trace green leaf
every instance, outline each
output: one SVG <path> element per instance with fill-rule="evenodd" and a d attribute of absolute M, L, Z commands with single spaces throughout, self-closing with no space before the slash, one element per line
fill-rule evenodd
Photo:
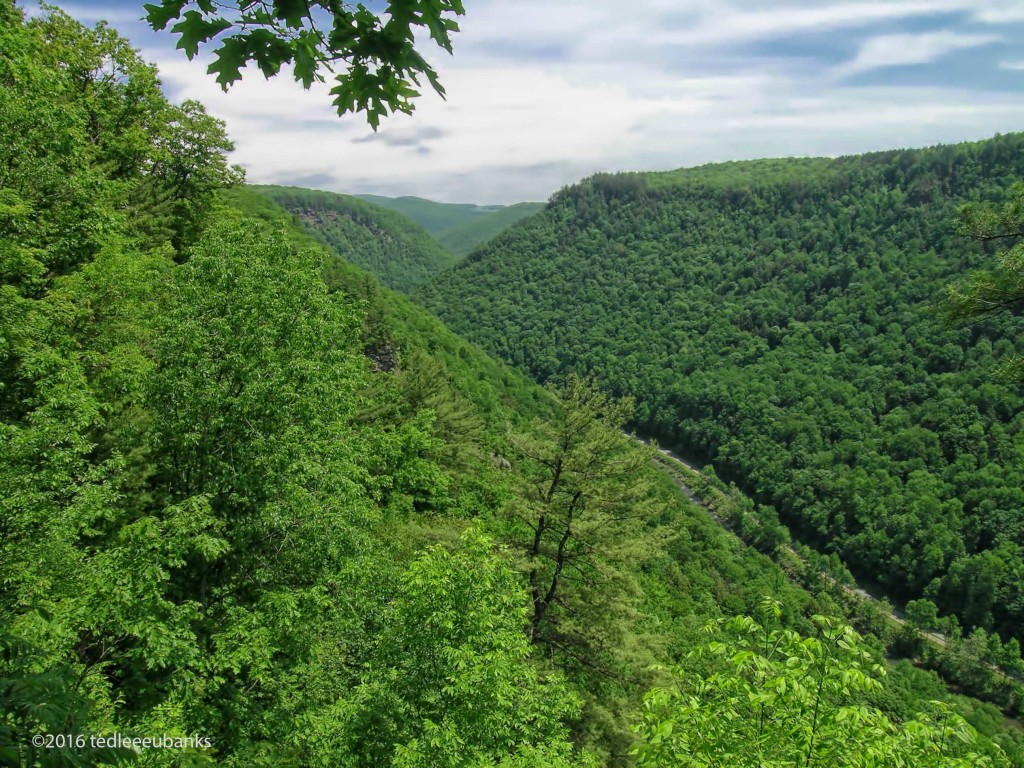
<path fill-rule="evenodd" d="M 273 5 L 273 13 L 276 18 L 284 21 L 291 28 L 298 29 L 302 27 L 304 20 L 308 17 L 309 9 L 309 5 L 303 0 L 274 0 Z"/>
<path fill-rule="evenodd" d="M 277 74 L 283 64 L 292 60 L 294 55 L 292 45 L 282 40 L 269 30 L 263 29 L 256 29 L 247 36 L 246 58 L 254 60 L 265 77 L 269 78 Z"/>
<path fill-rule="evenodd" d="M 241 79 L 241 70 L 247 60 L 247 47 L 245 38 L 240 35 L 235 35 L 224 40 L 220 48 L 215 51 L 216 60 L 208 67 L 208 73 L 217 75 L 216 81 L 226 90 L 234 82 Z"/>
<path fill-rule="evenodd" d="M 171 20 L 179 18 L 182 10 L 186 4 L 186 0 L 164 0 L 159 4 L 145 4 L 144 9 L 146 12 L 146 21 L 154 30 L 159 31 L 164 29 Z"/>
<path fill-rule="evenodd" d="M 322 78 L 317 73 L 318 63 L 315 48 L 304 40 L 298 40 L 295 46 L 294 75 L 296 80 L 301 82 L 304 88 L 308 90 L 314 80 L 322 82 Z"/>
<path fill-rule="evenodd" d="M 184 50 L 190 61 L 198 53 L 199 45 L 208 41 L 213 37 L 230 28 L 232 23 L 222 18 L 216 18 L 208 21 L 197 11 L 189 11 L 185 13 L 184 20 L 173 26 L 171 32 L 180 35 L 180 39 L 177 48 Z"/>

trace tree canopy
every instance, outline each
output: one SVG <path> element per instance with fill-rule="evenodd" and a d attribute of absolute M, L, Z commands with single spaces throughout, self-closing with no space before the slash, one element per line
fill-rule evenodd
<path fill-rule="evenodd" d="M 899 768 L 906 766 L 961 768 L 1008 766 L 1005 756 L 998 749 L 987 755 L 978 751 L 974 731 L 962 718 L 936 702 L 929 711 L 902 723 L 893 722 L 881 710 L 864 704 L 863 694 L 880 688 L 884 671 L 862 647 L 860 637 L 852 629 L 824 616 L 815 617 L 816 633 L 807 637 L 778 627 L 779 607 L 766 599 L 757 619 L 741 615 L 708 627 L 709 640 L 692 655 L 711 659 L 711 672 L 696 675 L 680 668 L 676 686 L 655 689 L 646 697 L 644 718 L 638 729 L 642 742 L 638 749 L 638 767 L 664 768 L 727 765 L 742 768 L 841 766 L 852 768 Z"/>
<path fill-rule="evenodd" d="M 455 264 L 458 258 L 437 243 L 424 229 L 400 213 L 382 208 L 352 196 L 298 188 L 260 185 L 253 188 L 293 213 L 317 239 L 330 247 L 346 260 L 363 268 L 375 275 L 388 287 L 408 293 L 426 282 L 434 275 Z"/>
<path fill-rule="evenodd" d="M 1001 203 L 969 204 L 961 208 L 959 217 L 960 231 L 981 242 L 1002 244 L 1006 247 L 999 253 L 996 268 L 975 271 L 967 282 L 958 282 L 948 286 L 949 313 L 954 320 L 975 321 L 1005 313 L 1018 316 L 1024 308 L 1024 184 L 1017 183 L 1012 188 L 1007 200 Z M 1019 378 L 1024 374 L 1024 365 L 1017 356 L 1006 363 L 1006 371 Z"/>

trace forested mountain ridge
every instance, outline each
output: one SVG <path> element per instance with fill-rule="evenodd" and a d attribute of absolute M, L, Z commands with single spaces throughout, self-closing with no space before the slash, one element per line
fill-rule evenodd
<path fill-rule="evenodd" d="M 181 765 L 439 768 L 554 768 L 705 763 L 785 765 L 798 753 L 815 762 L 952 768 L 1024 764 L 1024 751 L 992 706 L 949 696 L 935 676 L 904 663 L 883 674 L 883 641 L 859 637 L 839 620 L 843 599 L 822 586 L 818 564 L 798 575 L 813 592 L 797 587 L 782 568 L 722 530 L 649 465 L 653 454 L 623 433 L 634 406 L 574 377 L 546 392 L 448 331 L 434 317 L 313 239 L 294 216 L 241 183 L 224 125 L 196 103 L 169 104 L 154 70 L 106 24 L 88 29 L 55 8 L 31 18 L 0 0 L 0 136 L 0 237 L 0 761 L 16 766 Z M 779 717 L 753 719 L 750 706 L 770 707 Z M 203 34 L 192 11 L 181 35 Z M 730 503 L 743 511 L 751 504 L 725 488 Z M 871 615 L 852 617 L 870 631 Z"/>
<path fill-rule="evenodd" d="M 446 231 L 486 217 L 504 208 L 500 205 L 484 206 L 468 203 L 441 203 L 423 198 L 411 196 L 404 196 L 395 198 L 368 194 L 356 194 L 355 197 L 382 207 L 396 211 L 415 221 L 435 237 Z"/>
<path fill-rule="evenodd" d="M 642 580 L 642 622 L 662 625 L 656 642 L 666 642 L 674 649 L 686 649 L 697 640 L 693 618 L 725 611 L 753 611 L 761 597 L 769 593 L 784 601 L 788 611 L 809 611 L 817 605 L 805 591 L 786 579 L 783 570 L 754 550 L 741 546 L 696 508 L 668 513 L 662 535 L 671 533 L 664 553 L 641 558 L 641 570 L 630 577 Z M 532 415 L 551 419 L 554 404 L 546 393 L 444 327 L 439 321 L 402 295 L 378 286 L 375 280 L 358 269 L 332 259 L 324 271 L 328 283 L 365 302 L 365 336 L 372 340 L 367 352 L 393 347 L 413 357 L 404 367 L 421 385 L 436 387 L 436 380 L 424 377 L 416 368 L 440 365 L 454 391 L 435 393 L 433 403 L 443 404 L 438 415 L 443 425 L 450 417 L 444 401 L 465 395 L 492 433 L 487 445 L 517 455 L 501 434 L 492 432 L 493 426 L 511 422 L 524 429 L 538 430 L 539 422 L 528 423 Z M 231 208 L 287 234 L 294 247 L 307 247 L 315 242 L 298 219 L 250 189 L 242 187 L 221 192 Z M 903 702 L 894 711 L 908 717 L 919 698 L 945 698 L 938 681 L 903 662 L 888 682 L 882 700 Z M 1000 717 L 992 705 L 957 698 L 957 709 L 1017 754 L 1018 747 L 1001 733 Z M 990 653 L 958 645 L 934 666 L 952 673 L 950 679 L 968 678 L 960 669 L 975 669 Z M 886 635 L 884 616 L 869 605 L 853 605 L 851 617 L 859 626 L 891 643 L 897 639 Z M 624 711 L 608 713 L 609 701 L 589 698 L 587 718 L 610 718 L 603 727 L 624 722 Z M 992 681 L 971 684 L 978 695 L 1000 687 L 1002 706 L 1014 709 L 1015 694 L 1007 691 L 1005 685 Z M 731 497 L 721 501 L 721 514 L 749 515 L 752 507 L 746 499 Z M 828 563 L 816 557 L 806 564 L 805 582 L 819 584 L 819 570 Z M 837 584 L 824 581 L 840 606 L 849 595 Z M 576 682 L 585 687 L 595 671 L 577 667 Z M 598 744 L 606 748 L 610 738 L 624 738 L 613 729 L 599 736 Z M 446 440 L 466 440 L 466 435 L 447 429 Z M 665 591 L 666 583 L 680 579 L 679 590 Z M 631 707 L 628 698 L 617 698 L 615 708 Z M 791 615 L 788 621 L 807 628 L 807 624 Z M 673 496 L 663 477 L 661 493 Z M 466 446 L 449 446 L 446 451 L 464 452 Z M 626 633 L 629 643 L 645 642 Z M 509 537 L 504 522 L 497 529 Z M 828 600 L 820 590 L 817 600 Z M 585 719 L 581 726 L 596 727 Z M 826 602 L 832 612 L 840 608 Z"/>
<path fill-rule="evenodd" d="M 387 286 L 405 293 L 428 281 L 431 276 L 455 264 L 458 258 L 445 248 L 415 222 L 400 213 L 377 206 L 351 196 L 292 187 L 257 185 L 252 188 L 298 216 L 316 238 L 333 249 L 345 259 L 373 273 Z"/>
<path fill-rule="evenodd" d="M 438 236 L 438 242 L 460 257 L 467 255 L 479 246 L 500 234 L 518 222 L 542 210 L 545 205 L 541 203 L 518 203 L 498 210 L 488 215 L 443 231 Z"/>
<path fill-rule="evenodd" d="M 517 222 L 544 208 L 544 203 L 525 202 L 507 206 L 441 203 L 416 197 L 389 198 L 376 195 L 354 195 L 360 199 L 399 212 L 419 224 L 437 239 L 438 243 L 459 257 L 465 256 L 476 247 L 489 240 Z"/>
<path fill-rule="evenodd" d="M 460 394 L 467 396 L 487 421 L 495 425 L 550 413 L 553 404 L 547 393 L 521 372 L 484 353 L 481 349 L 451 332 L 435 317 L 401 293 L 381 285 L 374 273 L 346 260 L 336 251 L 328 248 L 323 274 L 328 285 L 361 301 L 364 315 L 363 348 L 370 356 L 394 355 L 394 364 L 401 364 L 403 354 L 428 355 L 444 367 L 445 375 L 451 378 Z M 272 201 L 263 188 L 248 185 L 220 191 L 219 197 L 228 208 L 248 219 L 264 222 L 275 231 L 284 234 L 293 248 L 325 250 L 323 243 L 314 236 L 301 217 Z"/>
<path fill-rule="evenodd" d="M 298 217 L 314 237 L 337 252 L 344 258 L 376 275 L 387 286 L 406 293 L 425 283 L 434 275 L 452 266 L 479 244 L 491 238 L 544 207 L 538 203 L 524 203 L 506 207 L 439 204 L 417 198 L 379 198 L 375 196 L 352 196 L 300 188 L 252 184 L 253 189 L 277 203 Z M 397 203 L 393 205 L 381 205 L 380 201 Z M 445 229 L 452 221 L 460 223 Z"/>
<path fill-rule="evenodd" d="M 896 597 L 927 597 L 968 625 L 998 629 L 1006 640 L 1024 627 L 1024 475 L 1024 417 L 1019 386 L 998 376 L 1000 366 L 1024 348 L 1016 319 L 1006 314 L 968 326 L 946 323 L 938 309 L 946 285 L 991 262 L 993 249 L 956 233 L 955 218 L 959 203 L 1002 199 L 1010 185 L 1024 174 L 1024 136 L 1017 133 L 975 143 L 838 158 L 739 162 L 664 173 L 600 175 L 558 192 L 545 210 L 435 279 L 418 296 L 452 328 L 543 381 L 574 370 L 593 373 L 604 386 L 638 396 L 637 427 L 713 466 L 722 477 L 735 480 L 806 539 L 841 555 L 856 572 L 876 578 Z"/>

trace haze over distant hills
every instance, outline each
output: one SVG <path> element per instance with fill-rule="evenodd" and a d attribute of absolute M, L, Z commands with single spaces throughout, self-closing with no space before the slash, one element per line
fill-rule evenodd
<path fill-rule="evenodd" d="M 435 237 L 440 244 L 459 256 L 466 255 L 479 245 L 489 240 L 513 224 L 543 209 L 544 203 L 526 202 L 508 206 L 441 203 L 417 197 L 407 196 L 392 198 L 375 195 L 361 194 L 355 197 L 398 212 L 413 220 Z"/>
<path fill-rule="evenodd" d="M 401 213 L 416 222 L 433 235 L 438 235 L 447 230 L 478 219 L 500 210 L 506 206 L 499 205 L 485 206 L 473 204 L 464 204 L 442 203 L 414 196 L 403 196 L 394 198 L 369 194 L 356 194 L 355 197 Z"/>
<path fill-rule="evenodd" d="M 267 185 L 252 185 L 253 189 L 298 217 L 311 234 L 355 264 L 375 274 L 386 286 L 406 293 L 428 281 L 430 277 L 452 266 L 475 248 L 521 220 L 542 209 L 542 203 L 523 203 L 512 206 L 478 206 L 470 204 L 445 204 L 419 198 L 406 197 L 393 199 L 370 195 L 354 196 L 302 188 Z"/>

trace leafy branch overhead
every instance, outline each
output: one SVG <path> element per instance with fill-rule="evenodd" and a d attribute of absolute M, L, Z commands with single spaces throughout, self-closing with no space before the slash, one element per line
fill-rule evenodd
<path fill-rule="evenodd" d="M 219 42 L 208 70 L 225 90 L 242 77 L 241 70 L 253 61 L 267 78 L 277 75 L 284 65 L 291 65 L 295 79 L 307 89 L 315 82 L 325 82 L 325 73 L 332 75 L 335 83 L 330 92 L 339 115 L 365 111 L 367 122 L 376 130 L 382 117 L 394 112 L 412 113 L 422 77 L 443 98 L 445 93 L 435 70 L 414 47 L 417 28 L 425 28 L 436 44 L 451 54 L 451 33 L 459 30 L 455 17 L 465 14 L 462 0 L 389 0 L 384 13 L 376 14 L 361 3 L 353 6 L 334 0 L 237 0 L 223 3 L 212 0 L 163 0 L 145 5 L 147 23 L 155 30 L 170 29 L 191 61 L 203 45 Z"/>

